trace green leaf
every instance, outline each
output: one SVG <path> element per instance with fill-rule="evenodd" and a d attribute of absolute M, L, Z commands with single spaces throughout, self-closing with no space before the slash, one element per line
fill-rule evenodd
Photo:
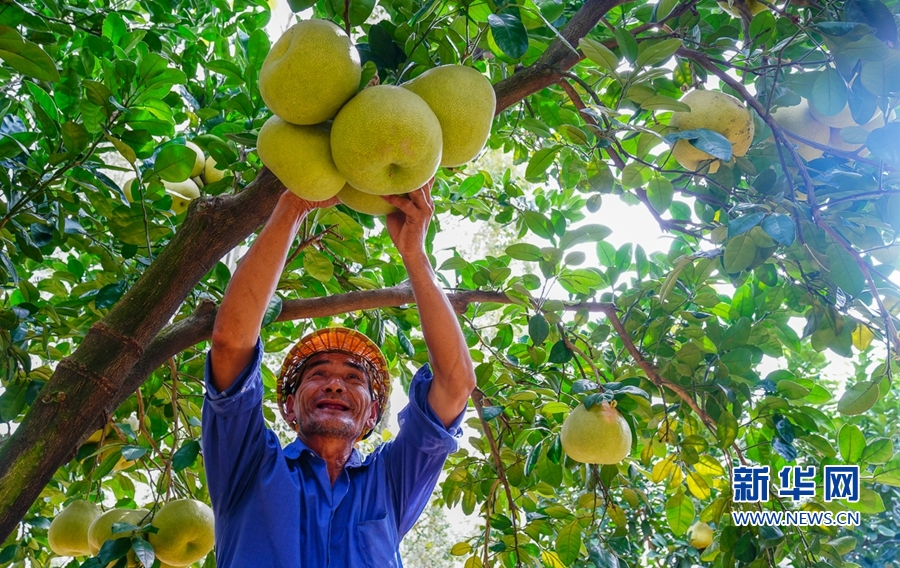
<path fill-rule="evenodd" d="M 123 280 L 118 282 L 104 286 L 98 291 L 94 299 L 95 305 L 98 309 L 106 309 L 112 307 L 121 297 L 124 293 L 127 287 L 127 282 Z"/>
<path fill-rule="evenodd" d="M 868 488 L 862 487 L 860 489 L 859 501 L 855 503 L 849 501 L 845 502 L 846 506 L 850 509 L 865 514 L 872 515 L 882 513 L 886 510 L 883 500 L 880 494 Z"/>
<path fill-rule="evenodd" d="M 859 427 L 853 424 L 846 424 L 839 430 L 838 441 L 838 445 L 841 456 L 845 463 L 858 463 L 866 446 L 866 439 Z"/>
<path fill-rule="evenodd" d="M 785 246 L 791 246 L 795 239 L 796 230 L 793 222 L 790 217 L 780 214 L 773 214 L 766 217 L 761 224 L 762 229 L 775 241 Z"/>
<path fill-rule="evenodd" d="M 616 555 L 606 547 L 595 545 L 588 550 L 589 558 L 594 568 L 619 568 L 620 564 Z"/>
<path fill-rule="evenodd" d="M 30 383 L 26 382 L 10 383 L 5 387 L 5 391 L 0 396 L 0 421 L 5 422 L 9 422 L 15 419 L 22 411 L 26 404 L 26 398 L 28 387 Z"/>
<path fill-rule="evenodd" d="M 264 328 L 276 320 L 276 319 L 280 314 L 282 310 L 283 302 L 280 296 L 274 294 L 267 306 L 261 326 Z"/>
<path fill-rule="evenodd" d="M 247 41 L 246 50 L 249 68 L 259 71 L 270 49 L 270 42 L 265 31 L 260 28 L 251 33 Z"/>
<path fill-rule="evenodd" d="M 505 251 L 511 258 L 524 261 L 540 261 L 543 257 L 541 250 L 536 246 L 529 243 L 517 243 L 507 247 Z"/>
<path fill-rule="evenodd" d="M 306 272 L 315 279 L 321 282 L 327 282 L 332 278 L 334 271 L 334 266 L 330 259 L 324 254 L 315 250 L 309 250 L 304 254 L 303 265 Z"/>
<path fill-rule="evenodd" d="M 74 153 L 79 153 L 86 149 L 90 141 L 90 136 L 83 124 L 67 121 L 62 125 L 61 130 L 63 141 L 67 149 Z"/>
<path fill-rule="evenodd" d="M 837 409 L 841 414 L 850 415 L 856 415 L 861 414 L 869 410 L 877 401 L 879 397 L 879 388 L 876 382 L 864 381 L 850 386 L 841 397 L 838 402 Z"/>
<path fill-rule="evenodd" d="M 599 42 L 588 38 L 582 38 L 579 42 L 579 47 L 588 59 L 610 73 L 614 75 L 619 64 L 619 59 L 614 53 Z"/>
<path fill-rule="evenodd" d="M 641 108 L 645 110 L 667 111 L 680 112 L 690 112 L 692 107 L 672 97 L 664 95 L 654 95 L 642 100 L 640 103 Z"/>
<path fill-rule="evenodd" d="M 563 250 L 575 245 L 587 242 L 597 242 L 606 239 L 612 232 L 610 229 L 602 225 L 594 224 L 588 224 L 568 231 L 561 237 L 559 248 Z"/>
<path fill-rule="evenodd" d="M 543 177 L 547 169 L 552 165 L 561 146 L 553 146 L 553 147 L 541 149 L 534 153 L 530 159 L 526 168 L 526 179 L 534 181 L 540 181 Z"/>
<path fill-rule="evenodd" d="M 622 170 L 621 179 L 622 186 L 627 189 L 631 189 L 641 187 L 645 184 L 648 167 L 643 164 L 636 162 L 631 162 Z"/>
<path fill-rule="evenodd" d="M 866 146 L 871 152 L 873 156 L 895 166 L 900 166 L 900 145 L 897 144 L 897 140 L 900 139 L 900 122 L 891 122 L 881 128 L 873 130 L 868 136 L 866 142 Z"/>
<path fill-rule="evenodd" d="M 172 455 L 172 468 L 176 473 L 193 465 L 200 452 L 200 443 L 195 440 L 190 440 L 183 445 Z"/>
<path fill-rule="evenodd" d="M 288 0 L 288 4 L 290 9 L 293 13 L 297 13 L 312 7 L 316 4 L 318 0 Z"/>
<path fill-rule="evenodd" d="M 99 551 L 98 556 L 101 566 L 105 566 L 112 563 L 120 558 L 125 557 L 131 549 L 131 537 L 123 537 L 113 540 L 111 539 L 104 542 Z"/>
<path fill-rule="evenodd" d="M 738 273 L 750 267 L 756 257 L 757 247 L 752 238 L 747 233 L 730 239 L 725 249 L 724 260 L 724 266 L 726 271 L 731 274 Z"/>
<path fill-rule="evenodd" d="M 154 165 L 154 171 L 161 179 L 171 182 L 179 182 L 184 181 L 190 177 L 196 158 L 196 154 L 194 150 L 186 146 L 178 144 L 169 144 L 162 148 L 156 158 Z"/>
<path fill-rule="evenodd" d="M 727 236 L 730 238 L 747 232 L 760 223 L 761 220 L 765 217 L 765 213 L 759 212 L 739 217 L 736 219 L 729 221 Z"/>
<path fill-rule="evenodd" d="M 132 550 L 144 566 L 153 566 L 155 558 L 155 552 L 153 546 L 146 540 L 140 536 L 132 537 L 131 544 Z"/>
<path fill-rule="evenodd" d="M 632 63 L 635 62 L 639 52 L 639 48 L 636 40 L 632 33 L 623 26 L 614 27 L 613 33 L 617 41 L 619 48 L 628 61 Z"/>
<path fill-rule="evenodd" d="M 526 28 L 522 23 L 518 14 L 509 11 L 498 14 L 492 14 L 488 16 L 488 22 L 494 41 L 506 55 L 513 59 L 519 59 L 525 54 L 528 48 L 528 37 Z"/>
<path fill-rule="evenodd" d="M 859 461 L 863 464 L 883 464 L 887 462 L 892 458 L 894 453 L 893 442 L 889 438 L 879 437 L 869 442 L 863 451 Z"/>
<path fill-rule="evenodd" d="M 678 132 L 668 134 L 665 138 L 669 144 L 674 145 L 678 140 L 685 139 L 689 141 L 691 145 L 709 154 L 714 157 L 724 161 L 730 161 L 732 158 L 732 144 L 721 134 L 712 130 L 701 128 L 699 129 L 685 130 Z"/>
<path fill-rule="evenodd" d="M 147 453 L 147 449 L 141 446 L 131 445 L 126 445 L 121 448 L 121 454 L 124 459 L 128 461 L 134 461 L 139 459 Z"/>
<path fill-rule="evenodd" d="M 525 224 L 531 232 L 540 237 L 547 239 L 551 238 L 554 233 L 553 225 L 547 217 L 538 211 L 524 211 L 523 216 Z"/>
<path fill-rule="evenodd" d="M 826 253 L 829 260 L 829 269 L 828 273 L 833 281 L 838 286 L 847 294 L 851 296 L 856 296 L 862 291 L 866 284 L 865 279 L 854 257 L 843 247 L 837 244 L 832 244 L 827 248 Z"/>
<path fill-rule="evenodd" d="M 503 413 L 504 407 L 500 406 L 488 406 L 483 408 L 482 412 L 482 416 L 485 421 L 490 421 L 498 417 Z"/>
<path fill-rule="evenodd" d="M 739 427 L 736 419 L 732 413 L 727 411 L 722 411 L 717 422 L 717 437 L 719 441 L 718 446 L 723 449 L 728 448 L 735 440 L 737 436 Z"/>
<path fill-rule="evenodd" d="M 650 66 L 664 62 L 674 55 L 674 54 L 682 45 L 682 40 L 673 38 L 654 42 L 644 42 L 640 44 L 639 54 L 635 63 L 635 67 L 639 69 L 646 66 Z"/>
<path fill-rule="evenodd" d="M 824 115 L 829 116 L 834 116 L 841 112 L 847 104 L 848 98 L 848 89 L 840 73 L 836 69 L 828 68 L 825 71 L 819 74 L 813 85 L 811 102 L 818 111 Z"/>
<path fill-rule="evenodd" d="M 674 188 L 671 182 L 667 179 L 658 175 L 654 175 L 647 184 L 646 189 L 648 201 L 655 210 L 660 213 L 667 211 L 672 202 L 674 195 Z"/>
<path fill-rule="evenodd" d="M 573 355 L 563 340 L 558 340 L 552 347 L 548 359 L 549 362 L 557 364 L 563 364 L 569 361 L 573 358 Z"/>
<path fill-rule="evenodd" d="M 454 556 L 463 556 L 469 554 L 473 550 L 471 545 L 467 542 L 461 542 L 454 544 L 449 553 Z"/>
<path fill-rule="evenodd" d="M 679 489 L 679 491 L 670 497 L 666 503 L 666 520 L 673 533 L 677 536 L 681 536 L 685 534 L 693 522 L 696 513 L 693 502 L 690 498 L 685 495 L 683 489 Z"/>
<path fill-rule="evenodd" d="M 8 26 L 0 26 L 0 58 L 8 65 L 22 74 L 42 81 L 55 82 L 60 81 L 60 75 L 52 58 L 38 45 L 25 39 L 14 29 Z"/>
<path fill-rule="evenodd" d="M 581 525 L 576 521 L 559 530 L 555 545 L 555 550 L 559 556 L 561 561 L 566 565 L 570 565 L 578 559 L 582 543 Z"/>
<path fill-rule="evenodd" d="M 529 330 L 529 335 L 535 345 L 539 345 L 543 344 L 549 334 L 550 329 L 547 321 L 542 314 L 535 314 L 529 318 L 528 326 Z"/>

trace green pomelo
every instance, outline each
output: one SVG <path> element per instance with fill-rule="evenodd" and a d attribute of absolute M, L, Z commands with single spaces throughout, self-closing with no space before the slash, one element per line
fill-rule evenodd
<path fill-rule="evenodd" d="M 196 155 L 194 164 L 191 173 L 188 177 L 191 178 L 199 176 L 204 170 L 206 158 L 201 148 L 192 142 L 189 141 L 184 144 L 194 151 Z"/>
<path fill-rule="evenodd" d="M 200 197 L 200 190 L 197 184 L 193 180 L 189 179 L 181 182 L 171 182 L 163 181 L 166 191 L 172 198 L 172 210 L 179 214 L 184 213 L 193 199 Z"/>
<path fill-rule="evenodd" d="M 143 520 L 149 519 L 148 514 L 150 512 L 145 509 L 132 509 L 116 508 L 105 512 L 96 518 L 90 526 L 88 533 L 88 540 L 91 554 L 96 555 L 99 551 L 104 542 L 110 539 L 118 539 L 129 535 L 129 533 L 118 533 L 113 535 L 111 526 L 115 523 L 128 523 L 132 525 L 139 526 Z"/>
<path fill-rule="evenodd" d="M 81 500 L 76 500 L 71 503 L 51 522 L 48 533 L 48 543 L 52 551 L 58 555 L 71 557 L 88 555 L 92 552 L 88 541 L 88 531 L 92 523 L 100 516 L 101 512 L 95 503 Z"/>
<path fill-rule="evenodd" d="M 827 145 L 831 136 L 831 132 L 829 127 L 817 121 L 810 112 L 807 99 L 803 99 L 799 105 L 778 108 L 771 116 L 783 129 L 823 145 Z M 788 135 L 788 139 L 791 143 L 796 145 L 798 154 L 808 161 L 821 157 L 824 151 L 799 141 Z"/>
<path fill-rule="evenodd" d="M 703 549 L 709 546 L 713 541 L 713 528 L 707 523 L 699 521 L 695 523 L 688 529 L 687 534 L 688 539 L 691 546 L 698 549 Z"/>
<path fill-rule="evenodd" d="M 334 117 L 340 109 L 358 91 L 361 74 L 359 55 L 346 33 L 333 23 L 322 20 L 310 20 L 297 23 L 285 32 L 270 50 L 260 70 L 259 79 L 260 94 L 270 110 L 284 120 L 294 124 L 305 125 L 319 124 Z"/>
<path fill-rule="evenodd" d="M 581 403 L 569 415 L 564 422 L 560 432 L 562 446 L 567 455 L 574 460 L 585 463 L 606 464 L 615 464 L 620 462 L 630 453 L 632 438 L 631 431 L 627 422 L 612 403 L 603 402 L 588 409 Z"/>
<path fill-rule="evenodd" d="M 335 118 L 331 133 L 331 147 L 335 165 L 350 185 L 361 191 L 378 195 L 403 194 L 422 187 L 435 173 L 440 164 L 442 149 L 442 133 L 439 120 L 421 97 L 402 87 L 380 85 L 365 89 L 347 103 Z"/>
<path fill-rule="evenodd" d="M 489 135 L 496 106 L 495 92 L 489 80 L 481 73 L 475 69 L 460 65 L 446 65 L 429 70 L 402 86 L 419 95 L 429 106 L 439 120 L 443 137 L 443 151 L 440 165 L 449 167 L 462 165 L 476 157 L 483 147 Z"/>
<path fill-rule="evenodd" d="M 371 215 L 387 215 L 397 210 L 394 206 L 388 203 L 380 196 L 359 191 L 348 184 L 347 183 L 337 195 L 338 199 L 344 204 L 356 211 Z"/>
<path fill-rule="evenodd" d="M 160 530 L 156 533 L 150 533 L 147 538 L 153 546 L 157 558 L 162 562 L 176 566 L 187 566 L 205 557 L 212 549 L 215 542 L 213 510 L 203 502 L 191 499 L 182 499 L 166 503 L 156 514 L 153 519 L 153 525 Z"/>
<path fill-rule="evenodd" d="M 203 175 L 205 183 L 209 184 L 217 182 L 224 178 L 227 172 L 216 167 L 216 160 L 211 156 L 206 159 L 204 170 L 204 175 Z"/>
<path fill-rule="evenodd" d="M 302 198 L 314 201 L 329 199 L 337 194 L 347 181 L 338 170 L 332 157 L 330 137 L 325 125 L 307 126 L 294 125 L 274 116 L 264 124 L 259 133 L 257 144 L 257 152 L 262 161 L 290 191 Z"/>
<path fill-rule="evenodd" d="M 707 129 L 720 133 L 731 142 L 733 156 L 739 157 L 745 155 L 753 139 L 754 125 L 751 114 L 738 99 L 730 95 L 716 91 L 694 90 L 683 97 L 680 101 L 691 107 L 691 112 L 674 112 L 669 125 L 680 130 Z M 673 149 L 673 156 L 684 168 L 695 171 L 701 163 L 715 158 L 713 156 L 695 147 L 687 140 L 678 140 Z M 710 171 L 715 172 L 718 167 L 718 161 L 711 163 Z"/>

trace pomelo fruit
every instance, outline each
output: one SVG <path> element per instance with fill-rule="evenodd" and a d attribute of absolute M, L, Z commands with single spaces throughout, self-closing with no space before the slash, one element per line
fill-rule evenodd
<path fill-rule="evenodd" d="M 181 499 L 168 502 L 157 512 L 153 519 L 153 525 L 160 530 L 156 533 L 149 533 L 148 539 L 160 561 L 175 566 L 186 566 L 203 558 L 212 550 L 215 540 L 213 511 L 209 506 L 200 501 L 192 499 Z"/>
<path fill-rule="evenodd" d="M 88 539 L 88 531 L 92 523 L 101 515 L 101 511 L 95 503 L 82 500 L 77 500 L 72 502 L 51 522 L 48 533 L 48 540 L 49 546 L 53 552 L 61 556 L 83 556 L 91 554 L 91 549 Z"/>
<path fill-rule="evenodd" d="M 687 535 L 688 539 L 691 546 L 698 549 L 703 549 L 709 546 L 713 541 L 713 528 L 707 523 L 698 521 L 688 528 Z"/>
<path fill-rule="evenodd" d="M 337 194 L 347 181 L 336 167 L 332 158 L 331 139 L 328 130 L 324 125 L 302 126 L 289 123 L 276 116 L 272 116 L 260 130 L 257 143 L 257 152 L 263 162 L 290 191 L 302 198 L 314 201 L 329 199 Z"/>
<path fill-rule="evenodd" d="M 334 117 L 342 106 L 358 91 L 361 74 L 359 55 L 346 33 L 333 23 L 323 20 L 308 20 L 297 23 L 285 32 L 272 47 L 262 65 L 259 76 L 260 94 L 270 110 L 282 119 L 293 124 L 306 125 L 318 124 Z"/>
<path fill-rule="evenodd" d="M 630 452 L 632 441 L 632 435 L 628 423 L 615 407 L 615 400 L 611 403 L 605 401 L 588 409 L 583 403 L 578 405 L 565 420 L 560 431 L 560 436 L 563 449 L 570 458 L 583 463 L 614 464 L 621 462 Z"/>
<path fill-rule="evenodd" d="M 732 145 L 732 154 L 737 157 L 745 155 L 753 139 L 754 125 L 751 114 L 738 99 L 730 95 L 716 91 L 694 90 L 684 96 L 680 101 L 691 107 L 691 112 L 674 112 L 669 125 L 680 130 L 709 129 L 723 135 Z M 687 140 L 678 140 L 673 149 L 673 157 L 686 169 L 696 171 L 702 162 L 715 159 L 712 155 L 695 147 Z M 717 160 L 710 165 L 710 172 L 714 172 L 719 168 Z"/>
<path fill-rule="evenodd" d="M 441 166 L 449 167 L 462 165 L 476 157 L 483 147 L 489 135 L 496 107 L 496 97 L 490 81 L 480 72 L 473 68 L 460 65 L 444 65 L 427 71 L 402 86 L 418 95 L 427 103 L 438 119 L 441 127 L 443 140 Z"/>
<path fill-rule="evenodd" d="M 388 203 L 380 196 L 359 191 L 348 184 L 347 183 L 337 195 L 341 202 L 356 211 L 371 215 L 387 215 L 397 210 L 394 206 Z"/>
<path fill-rule="evenodd" d="M 335 118 L 331 133 L 331 147 L 334 164 L 350 185 L 360 191 L 380 195 L 408 193 L 424 185 L 435 173 L 440 163 L 442 151 L 442 130 L 438 119 L 423 99 L 408 89 L 394 86 L 379 85 L 364 89 L 344 106 Z"/>
<path fill-rule="evenodd" d="M 810 112 L 808 100 L 802 99 L 800 104 L 789 107 L 780 107 L 771 115 L 782 128 L 820 144 L 827 145 L 831 135 L 830 128 L 816 120 Z M 821 157 L 825 152 L 788 136 L 788 140 L 797 146 L 797 150 L 801 157 L 808 161 Z"/>

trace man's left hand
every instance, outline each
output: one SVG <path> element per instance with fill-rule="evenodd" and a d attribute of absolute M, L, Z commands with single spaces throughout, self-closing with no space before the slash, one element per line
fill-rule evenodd
<path fill-rule="evenodd" d="M 390 195 L 381 197 L 399 210 L 387 215 L 386 221 L 388 232 L 398 251 L 403 258 L 424 252 L 425 239 L 434 208 L 433 201 L 430 194 L 434 177 L 422 187 L 404 196 Z"/>

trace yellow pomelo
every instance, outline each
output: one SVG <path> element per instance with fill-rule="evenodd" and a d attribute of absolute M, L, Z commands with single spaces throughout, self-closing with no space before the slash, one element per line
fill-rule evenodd
<path fill-rule="evenodd" d="M 153 545 L 156 556 L 163 562 L 176 566 L 186 566 L 203 558 L 209 553 L 215 542 L 213 510 L 203 502 L 191 499 L 183 499 L 168 502 L 157 512 L 153 519 L 153 525 L 159 529 L 158 533 L 149 533 L 148 540 Z"/>
<path fill-rule="evenodd" d="M 680 130 L 707 129 L 720 133 L 731 142 L 733 156 L 741 156 L 745 155 L 753 139 L 754 125 L 751 114 L 738 99 L 730 95 L 716 91 L 694 90 L 683 97 L 680 101 L 691 107 L 691 112 L 674 112 L 669 125 Z M 678 140 L 673 149 L 673 156 L 685 169 L 696 171 L 702 162 L 715 159 L 709 154 L 696 148 L 687 140 Z M 718 161 L 711 163 L 710 171 L 715 172 L 718 167 Z"/>
<path fill-rule="evenodd" d="M 460 65 L 445 65 L 427 71 L 402 86 L 422 97 L 437 117 L 441 127 L 443 139 L 441 166 L 457 166 L 467 163 L 478 155 L 489 136 L 496 105 L 495 93 L 489 80 L 476 69 Z"/>
<path fill-rule="evenodd" d="M 135 196 L 132 192 L 136 178 L 130 178 L 124 183 L 122 188 L 127 200 L 131 203 L 135 201 Z"/>
<path fill-rule="evenodd" d="M 172 198 L 172 210 L 179 214 L 184 213 L 193 199 L 200 197 L 200 189 L 193 180 L 189 179 L 181 182 L 171 182 L 163 181 L 166 191 Z"/>
<path fill-rule="evenodd" d="M 84 556 L 90 554 L 91 550 L 88 540 L 88 530 L 93 522 L 100 516 L 101 512 L 95 503 L 81 500 L 76 500 L 71 503 L 51 522 L 48 533 L 48 542 L 52 551 L 61 556 Z"/>
<path fill-rule="evenodd" d="M 132 509 L 116 508 L 105 512 L 97 517 L 90 526 L 88 533 L 88 540 L 91 554 L 96 555 L 99 551 L 104 542 L 110 539 L 117 539 L 125 536 L 129 536 L 129 533 L 119 533 L 113 535 L 111 526 L 115 523 L 128 523 L 132 525 L 139 526 L 149 518 L 147 515 L 150 512 L 145 509 Z"/>
<path fill-rule="evenodd" d="M 690 545 L 696 548 L 701 549 L 708 547 L 713 541 L 713 528 L 707 523 L 698 521 L 691 526 L 687 531 L 687 535 Z"/>
<path fill-rule="evenodd" d="M 206 158 L 201 148 L 192 142 L 189 141 L 184 144 L 194 151 L 196 155 L 194 164 L 191 173 L 189 177 L 192 178 L 200 175 L 204 170 Z"/>
<path fill-rule="evenodd" d="M 203 175 L 205 183 L 210 184 L 219 181 L 225 177 L 227 171 L 217 168 L 215 159 L 210 156 L 206 160 L 204 170 L 204 175 Z"/>
<path fill-rule="evenodd" d="M 290 191 L 302 198 L 315 201 L 328 199 L 336 195 L 347 181 L 336 168 L 332 155 L 328 130 L 324 125 L 302 126 L 289 123 L 273 115 L 260 130 L 257 143 L 257 152 L 262 161 Z"/>
<path fill-rule="evenodd" d="M 560 436 L 563 449 L 570 458 L 583 463 L 614 464 L 621 462 L 631 451 L 632 436 L 628 423 L 615 407 L 614 403 L 603 402 L 588 409 L 582 403 L 571 412 L 562 425 Z"/>
<path fill-rule="evenodd" d="M 807 99 L 802 99 L 800 104 L 795 106 L 778 108 L 772 115 L 774 119 L 782 128 L 808 139 L 824 145 L 828 144 L 831 134 L 830 128 L 816 120 L 810 112 Z M 788 140 L 797 146 L 797 150 L 801 157 L 808 161 L 821 157 L 825 151 L 816 148 L 792 138 L 788 134 Z"/>
<path fill-rule="evenodd" d="M 331 149 L 335 164 L 348 183 L 360 191 L 380 195 L 408 193 L 422 186 L 435 174 L 440 163 L 442 151 L 442 131 L 438 119 L 423 99 L 407 89 L 394 86 L 379 85 L 365 89 L 347 103 L 335 118 L 331 133 Z"/>
<path fill-rule="evenodd" d="M 103 435 L 103 429 L 99 429 L 93 433 L 86 439 L 84 443 L 99 443 Z M 128 191 L 126 189 L 126 195 L 130 195 L 130 186 Z M 131 179 L 130 182 L 135 180 Z M 126 184 L 127 187 L 130 184 Z"/>
<path fill-rule="evenodd" d="M 747 6 L 752 16 L 754 16 L 767 9 L 766 5 L 761 3 L 756 0 L 746 0 Z M 737 8 L 731 5 L 726 1 L 719 1 L 718 4 L 724 11 L 736 18 L 740 18 L 741 14 Z"/>
<path fill-rule="evenodd" d="M 263 99 L 270 110 L 285 121 L 301 125 L 318 124 L 334 117 L 337 112 L 358 90 L 361 74 L 359 55 L 346 33 L 333 23 L 322 20 L 310 20 L 297 23 L 285 32 L 268 53 L 259 74 L 259 87 Z"/>
<path fill-rule="evenodd" d="M 387 215 L 397 210 L 394 206 L 388 203 L 380 196 L 359 191 L 348 184 L 347 183 L 337 195 L 341 202 L 356 211 L 371 215 Z"/>

